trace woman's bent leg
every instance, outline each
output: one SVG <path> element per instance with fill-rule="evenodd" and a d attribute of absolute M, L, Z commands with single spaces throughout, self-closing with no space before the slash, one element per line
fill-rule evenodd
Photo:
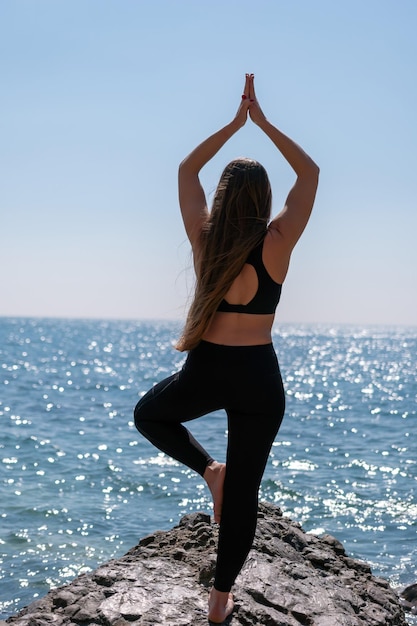
<path fill-rule="evenodd" d="M 206 405 L 203 409 L 197 405 L 195 394 L 188 390 L 181 377 L 179 372 L 155 385 L 137 404 L 134 411 L 135 424 L 138 431 L 160 450 L 202 475 L 208 464 L 214 460 L 181 423 L 202 416 L 206 411 Z"/>
<path fill-rule="evenodd" d="M 221 401 L 219 397 L 219 385 L 212 380 L 218 368 L 217 351 L 214 356 L 211 349 L 203 342 L 200 346 L 189 353 L 184 366 L 180 371 L 154 386 L 137 404 L 134 414 L 136 427 L 146 438 L 158 448 L 203 476 L 208 465 L 214 461 L 208 453 L 196 440 L 183 423 L 194 419 L 221 408 Z"/>

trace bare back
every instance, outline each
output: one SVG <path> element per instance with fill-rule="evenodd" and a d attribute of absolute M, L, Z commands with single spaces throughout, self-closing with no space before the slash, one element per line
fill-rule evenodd
<path fill-rule="evenodd" d="M 202 339 L 218 344 L 235 346 L 240 345 L 260 345 L 272 342 L 271 331 L 275 316 L 274 314 L 251 314 L 231 312 L 223 312 L 217 311 L 208 329 Z M 288 268 L 290 255 L 281 239 L 278 231 L 270 226 L 264 241 L 262 253 L 262 260 L 266 270 L 272 279 L 279 284 L 283 284 Z M 225 300 L 232 305 L 238 304 L 246 305 L 252 300 L 258 288 L 258 279 L 254 268 L 246 263 L 225 296 Z"/>

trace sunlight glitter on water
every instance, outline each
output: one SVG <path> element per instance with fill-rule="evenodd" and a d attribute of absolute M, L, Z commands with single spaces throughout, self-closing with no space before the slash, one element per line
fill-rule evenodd
<path fill-rule="evenodd" d="M 197 510 L 212 511 L 211 497 L 201 478 L 155 449 L 137 435 L 132 418 L 133 406 L 152 384 L 178 369 L 185 357 L 171 349 L 176 325 L 165 323 L 111 322 L 51 320 L 3 320 L 0 329 L 0 417 L 4 431 L 0 447 L 0 484 L 3 509 L 1 515 L 0 616 L 6 616 L 23 604 L 103 561 L 126 552 L 142 535 L 177 524 L 181 515 Z M 416 500 L 417 448 L 415 437 L 417 386 L 417 329 L 372 329 L 287 326 L 275 331 L 274 338 L 288 398 L 285 420 L 272 449 L 260 496 L 274 502 L 311 532 L 334 534 L 352 555 L 370 561 L 375 572 L 399 584 L 415 583 L 417 550 Z M 221 411 L 189 425 L 192 431 L 220 461 L 225 457 L 226 421 Z"/>

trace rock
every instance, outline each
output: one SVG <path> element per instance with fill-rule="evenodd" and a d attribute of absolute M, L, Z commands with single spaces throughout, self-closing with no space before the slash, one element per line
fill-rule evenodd
<path fill-rule="evenodd" d="M 400 601 L 405 610 L 409 611 L 413 614 L 417 614 L 417 583 L 413 583 L 415 584 L 410 585 L 401 591 L 400 596 Z"/>
<path fill-rule="evenodd" d="M 385 580 L 374 577 L 368 565 L 347 555 L 341 543 L 329 535 L 320 538 L 304 532 L 300 525 L 282 516 L 278 507 L 262 502 L 259 508 L 258 527 L 253 548 L 234 586 L 235 610 L 227 623 L 234 626 L 406 626 L 405 616 L 398 597 Z M 207 514 L 195 513 L 182 518 L 179 525 L 168 531 L 158 531 L 144 538 L 122 558 L 108 562 L 91 573 L 80 576 L 67 586 L 54 590 L 5 621 L 10 626 L 199 626 L 207 625 L 207 596 L 214 576 L 217 529 Z"/>

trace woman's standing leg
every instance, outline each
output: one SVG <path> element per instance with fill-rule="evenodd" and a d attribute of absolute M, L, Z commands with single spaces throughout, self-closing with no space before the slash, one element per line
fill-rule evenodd
<path fill-rule="evenodd" d="M 209 600 L 209 617 L 213 622 L 222 623 L 233 609 L 233 597 L 230 590 L 245 561 L 252 546 L 257 524 L 258 494 L 260 484 L 271 447 L 282 420 L 282 415 L 279 411 L 275 416 L 250 415 L 228 411 L 229 432 L 226 467 L 218 546 L 216 569 L 214 584 Z"/>
<path fill-rule="evenodd" d="M 272 345 L 246 349 L 244 354 L 238 352 L 239 359 L 235 364 L 236 377 L 234 381 L 230 381 L 230 401 L 226 409 L 228 416 L 228 444 L 222 509 L 219 538 L 217 563 L 214 587 L 219 591 L 225 592 L 229 591 L 245 560 L 252 545 L 257 523 L 258 501 L 258 491 L 272 445 L 283 419 L 285 407 L 285 396 L 279 367 Z"/>
<path fill-rule="evenodd" d="M 219 537 L 217 564 L 214 586 L 219 591 L 229 591 L 242 567 L 251 548 L 256 530 L 258 506 L 258 492 L 271 447 L 279 428 L 282 416 L 278 415 L 273 418 L 255 414 L 251 416 L 228 412 L 229 438 Z"/>

